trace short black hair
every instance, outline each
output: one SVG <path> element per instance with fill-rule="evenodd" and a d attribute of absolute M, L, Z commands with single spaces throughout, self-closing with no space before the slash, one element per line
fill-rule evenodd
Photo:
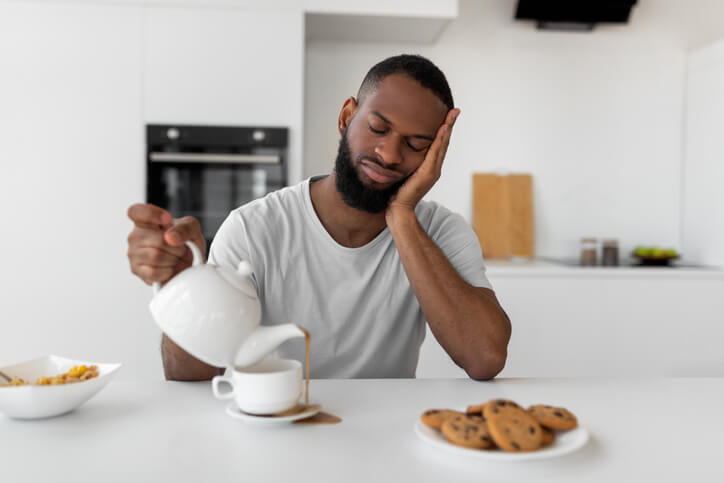
<path fill-rule="evenodd" d="M 419 55 L 402 54 L 388 58 L 374 65 L 368 72 L 364 78 L 358 92 L 357 101 L 361 106 L 367 94 L 375 89 L 383 79 L 390 75 L 399 73 L 407 75 L 424 87 L 430 90 L 450 109 L 454 109 L 454 104 L 452 94 L 446 78 L 442 71 L 432 62 L 428 59 Z"/>

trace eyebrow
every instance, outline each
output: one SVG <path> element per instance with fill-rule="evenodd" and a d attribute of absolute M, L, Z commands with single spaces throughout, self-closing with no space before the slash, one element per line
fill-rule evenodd
<path fill-rule="evenodd" d="M 385 122 L 391 125 L 395 125 L 392 122 L 379 112 L 375 110 L 372 110 L 371 113 L 375 115 L 381 119 Z M 411 137 L 425 139 L 425 140 L 434 141 L 434 137 L 431 137 L 427 135 L 419 134 L 414 134 L 406 137 Z"/>

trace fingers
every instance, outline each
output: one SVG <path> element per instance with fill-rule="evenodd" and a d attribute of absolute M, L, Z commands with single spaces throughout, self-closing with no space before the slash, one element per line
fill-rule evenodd
<path fill-rule="evenodd" d="M 132 272 L 144 281 L 148 286 L 155 282 L 164 283 L 171 279 L 176 273 L 173 268 L 165 267 L 154 267 L 147 265 L 141 265 L 132 270 Z"/>
<path fill-rule="evenodd" d="M 460 113 L 460 109 L 451 109 L 446 118 L 446 121 L 441 128 L 440 143 L 436 153 L 437 157 L 435 165 L 441 169 L 442 163 L 446 155 L 454 125 Z"/>
<path fill-rule="evenodd" d="M 131 272 L 138 276 L 147 284 L 154 282 L 166 282 L 175 274 L 191 264 L 191 259 L 186 256 L 188 249 L 184 246 L 176 247 L 170 246 L 164 242 L 164 232 L 160 229 L 148 229 L 135 227 L 128 238 L 128 256 Z"/>
<path fill-rule="evenodd" d="M 133 248 L 133 252 L 134 262 L 139 265 L 146 265 L 159 268 L 171 268 L 175 266 L 184 253 L 173 254 L 163 249 L 151 246 L 141 246 Z"/>
<path fill-rule="evenodd" d="M 173 219 L 169 212 L 161 208 L 151 204 L 139 204 L 141 203 L 130 206 L 127 212 L 128 217 L 133 221 L 136 226 L 148 228 L 166 227 L 171 223 Z"/>
<path fill-rule="evenodd" d="M 164 234 L 164 241 L 171 246 L 180 246 L 189 240 L 193 241 L 198 244 L 199 240 L 203 240 L 200 224 L 196 218 L 188 216 L 173 221 L 172 225 Z"/>
<path fill-rule="evenodd" d="M 193 258 L 191 251 L 184 245 L 187 240 L 194 241 L 204 254 L 206 245 L 198 220 L 192 217 L 186 217 L 174 220 L 168 211 L 150 204 L 135 204 L 128 208 L 128 215 L 135 225 L 128 237 L 128 256 L 131 272 L 138 276 L 148 284 L 155 282 L 165 282 L 190 265 Z"/>
<path fill-rule="evenodd" d="M 440 175 L 442 166 L 448 147 L 452 129 L 460 111 L 459 109 L 451 109 L 448 113 L 444 122 L 439 128 L 434 140 L 427 153 L 425 161 L 421 167 L 437 179 Z"/>
<path fill-rule="evenodd" d="M 461 112 L 462 111 L 458 108 L 454 108 L 449 111 L 446 117 L 446 124 L 450 124 L 452 126 L 454 125 Z"/>

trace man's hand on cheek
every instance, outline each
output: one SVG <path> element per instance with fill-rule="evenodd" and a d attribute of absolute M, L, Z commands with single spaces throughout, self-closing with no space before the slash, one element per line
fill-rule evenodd
<path fill-rule="evenodd" d="M 456 108 L 449 111 L 443 123 L 438 130 L 435 138 L 428 150 L 423 161 L 420 165 L 399 189 L 396 195 L 392 197 L 386 211 L 386 217 L 389 221 L 396 211 L 400 210 L 410 212 L 438 180 L 441 174 L 442 165 L 447 151 L 453 126 L 461 110 Z"/>

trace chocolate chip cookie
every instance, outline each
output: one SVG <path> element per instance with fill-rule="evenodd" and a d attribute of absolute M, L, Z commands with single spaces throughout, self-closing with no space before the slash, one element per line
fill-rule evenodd
<path fill-rule="evenodd" d="M 499 400 L 487 404 L 483 411 L 489 431 L 496 445 L 508 452 L 517 452 L 532 451 L 541 447 L 543 435 L 540 425 L 531 415 L 514 403 Z"/>
<path fill-rule="evenodd" d="M 539 405 L 530 406 L 526 411 L 538 421 L 540 425 L 553 429 L 566 430 L 574 428 L 577 426 L 577 417 L 565 408 L 539 404 Z"/>
<path fill-rule="evenodd" d="M 555 440 L 555 431 L 544 426 L 541 426 L 542 434 L 542 440 L 541 447 L 546 447 L 552 445 Z"/>
<path fill-rule="evenodd" d="M 468 406 L 466 410 L 466 414 L 471 415 L 475 415 L 482 416 L 482 412 L 484 407 L 486 403 L 480 403 L 482 404 L 472 405 Z"/>
<path fill-rule="evenodd" d="M 421 421 L 428 426 L 435 429 L 440 429 L 444 421 L 447 419 L 455 417 L 462 417 L 466 416 L 464 413 L 457 411 L 446 409 L 428 409 L 421 416 Z"/>
<path fill-rule="evenodd" d="M 455 417 L 445 420 L 441 427 L 441 431 L 448 441 L 459 446 L 476 449 L 483 449 L 492 447 L 494 444 L 486 424 L 477 416 L 465 415 L 462 417 Z"/>

